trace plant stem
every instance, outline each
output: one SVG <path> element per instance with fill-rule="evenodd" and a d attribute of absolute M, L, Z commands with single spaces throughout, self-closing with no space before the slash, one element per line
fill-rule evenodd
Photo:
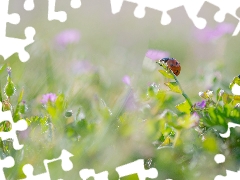
<path fill-rule="evenodd" d="M 168 69 L 170 73 L 171 73 L 175 80 L 181 91 L 183 96 L 191 107 L 193 106 L 193 105 L 190 99 L 184 91 L 182 87 L 181 86 L 181 85 L 176 76 L 172 71 L 171 69 Z M 166 67 L 162 65 L 161 62 L 156 62 L 166 70 L 164 67 Z"/>
<path fill-rule="evenodd" d="M 181 86 L 181 85 L 176 76 L 172 71 L 171 69 L 170 72 L 173 76 L 182 93 L 183 96 L 192 108 L 193 105 L 190 99 L 184 91 L 182 87 Z"/>
<path fill-rule="evenodd" d="M 173 147 L 176 147 L 177 142 L 180 136 L 181 131 L 179 130 L 178 129 L 175 133 L 175 135 L 173 143 Z"/>

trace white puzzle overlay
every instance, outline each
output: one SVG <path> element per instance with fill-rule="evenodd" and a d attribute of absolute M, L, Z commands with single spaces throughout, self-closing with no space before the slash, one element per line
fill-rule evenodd
<path fill-rule="evenodd" d="M 187 14 L 197 28 L 201 29 L 205 28 L 207 22 L 204 18 L 198 17 L 198 13 L 206 0 L 128 0 L 109 0 L 113 14 L 120 13 L 122 5 L 127 2 L 136 4 L 136 8 L 133 13 L 136 18 L 143 18 L 145 15 L 145 7 L 163 12 L 161 19 L 158 21 L 163 25 L 167 25 L 171 23 L 171 18 L 167 12 L 181 6 L 185 8 Z M 6 37 L 6 29 L 7 23 L 13 24 L 17 24 L 20 22 L 21 18 L 18 13 L 8 14 L 8 8 L 10 0 L 0 0 L 0 54 L 5 60 L 15 53 L 18 53 L 19 59 L 23 62 L 30 60 L 30 54 L 24 49 L 29 45 L 34 44 L 35 29 L 32 27 L 26 27 L 25 34 L 26 39 L 21 39 L 9 37 Z M 69 171 L 74 167 L 70 159 L 74 155 L 63 149 L 61 154 L 58 158 L 50 160 L 44 160 L 44 165 L 46 169 L 45 173 L 33 176 L 33 165 L 27 164 L 23 167 L 23 171 L 27 177 L 26 179 L 36 180 L 41 179 L 50 180 L 47 164 L 58 160 L 62 160 L 62 169 L 65 171 Z M 18 122 L 14 123 L 12 119 L 12 115 L 10 111 L 1 112 L 2 104 L 0 101 L 0 122 L 9 121 L 13 128 L 8 132 L 0 132 L 0 136 L 2 140 L 11 139 L 13 140 L 13 147 L 17 150 L 21 149 L 24 145 L 20 145 L 15 131 L 22 131 L 28 128 L 25 120 L 19 120 Z M 144 168 L 143 160 L 141 159 L 136 161 L 116 168 L 120 178 L 128 175 L 137 173 L 140 180 L 144 180 L 147 178 L 155 179 L 158 175 L 157 169 L 153 168 L 146 170 Z M 220 23 L 224 21 L 226 14 L 230 14 L 237 19 L 240 20 L 236 12 L 240 7 L 240 0 L 230 0 L 226 1 L 222 0 L 208 0 L 206 1 L 216 6 L 220 9 L 214 16 L 215 21 Z M 55 6 L 58 0 L 48 0 L 48 21 L 57 20 L 64 23 L 67 19 L 67 13 L 63 11 L 55 12 Z M 96 174 L 93 169 L 84 169 L 79 171 L 79 176 L 83 179 L 88 179 L 90 176 L 97 180 L 108 180 L 108 172 L 106 171 Z M 3 168 L 9 168 L 13 167 L 15 163 L 13 158 L 9 156 L 4 159 L 0 159 L 0 179 L 5 180 L 6 178 L 3 171 Z M 216 176 L 215 180 L 229 179 L 228 180 L 240 179 L 240 171 L 237 172 L 227 171 L 227 176 Z M 23 6 L 26 11 L 32 11 L 35 7 L 34 0 L 24 0 Z M 69 0 L 70 6 L 75 9 L 80 8 L 81 6 L 81 0 Z M 225 159 L 224 155 L 216 155 L 215 158 L 216 163 L 224 163 Z M 240 30 L 240 24 L 239 22 L 232 35 L 237 36 Z M 222 137 L 226 138 L 230 136 L 229 129 L 225 134 L 221 134 Z M 236 125 L 230 123 L 228 128 L 235 127 Z"/>
<path fill-rule="evenodd" d="M 27 129 L 28 125 L 26 121 L 22 119 L 15 123 L 14 123 L 10 109 L 9 111 L 2 111 L 2 102 L 0 102 L 0 123 L 6 121 L 10 122 L 11 124 L 11 130 L 7 132 L 0 132 L 0 136 L 3 141 L 9 139 L 13 141 L 13 148 L 16 150 L 20 150 L 23 146 L 24 145 L 20 145 L 17 136 L 16 131 L 23 131 Z M 15 163 L 13 158 L 9 156 L 2 160 L 0 160 L 0 178 L 1 180 L 5 180 L 4 171 L 3 173 L 3 168 L 8 168 L 13 167 Z"/>

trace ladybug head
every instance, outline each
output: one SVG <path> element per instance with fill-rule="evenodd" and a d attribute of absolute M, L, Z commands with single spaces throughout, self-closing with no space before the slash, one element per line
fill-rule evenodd
<path fill-rule="evenodd" d="M 163 58 L 159 61 L 164 61 L 165 63 L 170 60 L 175 60 L 175 58 Z"/>

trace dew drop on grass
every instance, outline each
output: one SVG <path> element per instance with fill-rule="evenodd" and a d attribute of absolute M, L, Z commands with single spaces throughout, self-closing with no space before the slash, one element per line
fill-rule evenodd
<path fill-rule="evenodd" d="M 68 118 L 72 116 L 73 115 L 73 111 L 71 110 L 69 110 L 65 112 L 65 117 Z"/>

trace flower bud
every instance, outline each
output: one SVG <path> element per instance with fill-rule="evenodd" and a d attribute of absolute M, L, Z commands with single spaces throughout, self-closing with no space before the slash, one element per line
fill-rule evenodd
<path fill-rule="evenodd" d="M 192 122 L 190 127 L 194 127 L 198 125 L 200 119 L 199 115 L 195 112 L 191 115 L 190 119 L 191 121 Z"/>
<path fill-rule="evenodd" d="M 12 106 L 8 100 L 4 100 L 2 103 L 3 112 L 4 111 L 12 110 Z"/>
<path fill-rule="evenodd" d="M 234 108 L 239 109 L 240 111 L 240 103 L 237 103 Z"/>
<path fill-rule="evenodd" d="M 203 101 L 195 103 L 194 106 L 198 109 L 204 109 L 205 108 L 207 103 L 206 104 L 206 100 L 203 100 Z"/>
<path fill-rule="evenodd" d="M 206 93 L 207 92 L 199 92 L 199 96 L 205 99 L 209 98 L 208 97 Z"/>
<path fill-rule="evenodd" d="M 7 72 L 10 77 L 11 75 L 11 67 L 7 67 Z"/>
<path fill-rule="evenodd" d="M 208 90 L 205 92 L 199 92 L 199 96 L 205 99 L 209 99 L 213 97 L 213 91 Z"/>
<path fill-rule="evenodd" d="M 224 92 L 225 91 L 221 89 L 219 92 L 219 96 L 222 97 L 222 96 Z"/>
<path fill-rule="evenodd" d="M 68 118 L 72 116 L 73 115 L 73 111 L 71 110 L 65 112 L 65 117 Z"/>
<path fill-rule="evenodd" d="M 19 105 L 19 112 L 22 114 L 24 114 L 27 110 L 28 109 L 25 101 L 22 101 Z"/>
<path fill-rule="evenodd" d="M 16 89 L 13 82 L 12 81 L 10 77 L 9 75 L 7 79 L 8 79 L 8 81 L 4 89 L 6 95 L 9 97 L 13 95 L 15 93 Z"/>
<path fill-rule="evenodd" d="M 207 90 L 206 95 L 207 93 L 208 98 L 212 98 L 213 96 L 213 91 Z"/>

